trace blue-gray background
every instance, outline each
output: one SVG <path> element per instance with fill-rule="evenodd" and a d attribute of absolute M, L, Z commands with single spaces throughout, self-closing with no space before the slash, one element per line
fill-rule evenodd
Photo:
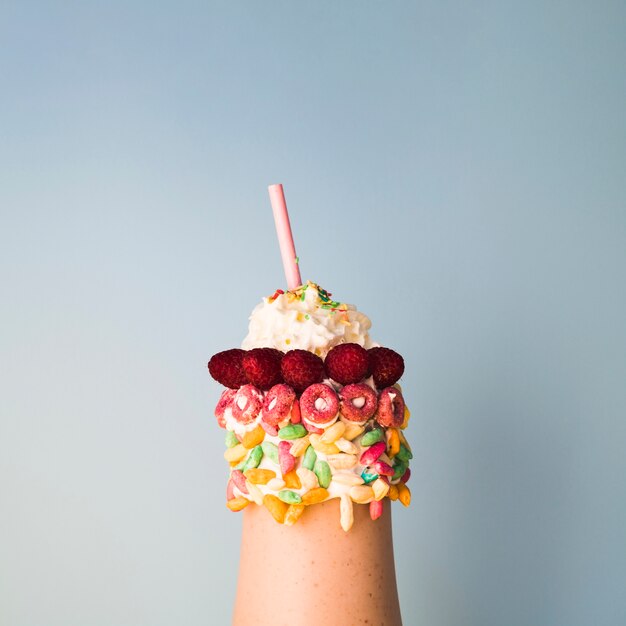
<path fill-rule="evenodd" d="M 240 343 L 253 305 L 284 283 L 265 187 L 284 182 L 303 272 L 372 317 L 374 338 L 401 351 L 406 359 L 405 390 L 414 415 L 409 433 L 415 449 L 412 508 L 393 511 L 399 586 L 407 626 L 617 625 L 626 623 L 626 361 L 625 16 L 622 2 L 272 2 L 5 3 L 0 6 L 0 288 L 0 625 L 5 626 L 193 626 L 228 623 L 235 589 L 240 519 L 224 509 L 223 437 L 209 414 L 219 392 L 204 368 L 211 353 Z"/>

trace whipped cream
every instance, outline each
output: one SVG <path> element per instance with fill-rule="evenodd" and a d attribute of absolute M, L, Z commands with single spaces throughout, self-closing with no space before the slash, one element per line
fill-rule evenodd
<path fill-rule="evenodd" d="M 324 358 L 330 349 L 339 343 L 356 343 L 367 349 L 378 345 L 370 340 L 369 331 L 372 321 L 365 315 L 357 311 L 354 305 L 333 301 L 325 290 L 310 281 L 297 289 L 283 293 L 277 292 L 274 296 L 265 298 L 253 311 L 250 317 L 249 332 L 242 344 L 242 348 L 247 349 L 263 347 L 270 347 L 285 351 L 296 349 L 308 350 Z"/>

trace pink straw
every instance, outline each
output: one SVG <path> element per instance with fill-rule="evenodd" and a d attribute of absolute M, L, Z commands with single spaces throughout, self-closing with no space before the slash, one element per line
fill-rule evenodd
<path fill-rule="evenodd" d="M 287 284 L 289 290 L 295 289 L 302 284 L 290 223 L 283 190 L 282 184 L 275 184 L 268 187 L 276 228 Z"/>

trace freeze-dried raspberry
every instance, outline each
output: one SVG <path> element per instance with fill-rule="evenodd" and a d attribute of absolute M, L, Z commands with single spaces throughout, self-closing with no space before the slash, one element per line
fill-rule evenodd
<path fill-rule="evenodd" d="M 263 390 L 268 390 L 273 386 L 282 382 L 281 363 L 283 353 L 277 350 L 270 348 L 257 348 L 247 351 L 243 357 L 242 362 L 243 369 L 247 378 L 250 383 Z"/>
<path fill-rule="evenodd" d="M 214 354 L 208 363 L 208 367 L 210 374 L 216 381 L 225 386 L 230 388 L 237 389 L 248 382 L 246 375 L 243 369 L 242 362 L 245 352 L 243 349 L 231 349 Z"/>
<path fill-rule="evenodd" d="M 344 385 L 359 382 L 368 376 L 369 364 L 368 352 L 361 345 L 354 343 L 344 343 L 333 347 L 327 354 L 324 364 L 328 377 Z"/>
<path fill-rule="evenodd" d="M 324 364 L 321 358 L 313 353 L 305 350 L 296 349 L 288 352 L 283 356 L 281 363 L 281 371 L 285 382 L 290 385 L 299 393 L 303 391 L 309 386 L 322 381 L 324 374 Z"/>
<path fill-rule="evenodd" d="M 404 372 L 404 362 L 403 357 L 392 349 L 381 347 L 375 347 L 367 351 L 369 358 L 370 371 L 373 377 L 375 385 L 379 389 L 390 387 L 398 381 Z"/>

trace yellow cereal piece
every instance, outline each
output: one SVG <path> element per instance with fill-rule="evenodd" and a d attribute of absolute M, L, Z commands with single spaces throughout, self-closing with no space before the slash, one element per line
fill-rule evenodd
<path fill-rule="evenodd" d="M 320 442 L 325 444 L 329 444 L 333 443 L 342 436 L 346 428 L 345 424 L 341 421 L 337 421 L 337 422 L 325 430 L 325 431 L 320 437 Z"/>
<path fill-rule="evenodd" d="M 309 490 L 319 487 L 317 476 L 314 472 L 304 467 L 300 467 L 295 471 L 300 479 L 302 487 L 303 488 L 308 491 Z"/>
<path fill-rule="evenodd" d="M 259 506 L 263 505 L 263 494 L 259 488 L 248 480 L 246 482 L 246 488 L 248 489 L 248 493 L 254 502 Z"/>
<path fill-rule="evenodd" d="M 288 508 L 285 516 L 284 523 L 286 525 L 291 526 L 297 521 L 304 511 L 306 505 L 302 504 L 291 504 Z"/>
<path fill-rule="evenodd" d="M 411 501 L 411 493 L 409 488 L 403 483 L 398 483 L 397 488 L 398 486 L 398 497 L 402 504 L 406 507 L 408 507 Z"/>
<path fill-rule="evenodd" d="M 355 466 L 357 462 L 356 456 L 351 454 L 340 453 L 338 454 L 327 455 L 327 461 L 333 468 L 338 469 L 349 469 Z"/>
<path fill-rule="evenodd" d="M 291 455 L 295 457 L 299 457 L 303 455 L 310 443 L 309 439 L 309 435 L 293 440 L 290 450 Z"/>
<path fill-rule="evenodd" d="M 240 461 L 247 455 L 248 451 L 242 444 L 238 444 L 233 447 L 225 449 L 224 456 L 225 460 L 232 464 L 236 464 Z"/>
<path fill-rule="evenodd" d="M 320 487 L 310 490 L 302 496 L 302 504 L 309 505 L 319 503 L 327 499 L 329 495 L 327 489 Z"/>
<path fill-rule="evenodd" d="M 295 469 L 285 474 L 283 474 L 283 478 L 285 485 L 288 489 L 300 489 L 302 485 L 299 477 Z"/>
<path fill-rule="evenodd" d="M 246 449 L 251 449 L 260 444 L 264 440 L 265 436 L 265 432 L 263 428 L 258 424 L 254 429 L 245 433 L 242 438 L 242 444 Z"/>
<path fill-rule="evenodd" d="M 333 473 L 333 481 L 350 486 L 361 485 L 363 484 L 363 479 L 359 475 L 349 472 L 340 472 L 342 471 Z"/>
<path fill-rule="evenodd" d="M 343 438 L 349 441 L 353 440 L 364 432 L 364 427 L 359 425 L 352 422 L 348 422 L 350 423 L 346 423 L 346 428 L 343 434 Z"/>
<path fill-rule="evenodd" d="M 409 444 L 404 434 L 400 429 L 398 433 L 400 440 L 400 442 L 410 451 L 408 452 L 412 452 L 411 446 Z"/>
<path fill-rule="evenodd" d="M 230 510 L 235 512 L 240 511 L 248 505 L 251 502 L 245 498 L 241 496 L 227 501 L 226 504 Z"/>
<path fill-rule="evenodd" d="M 349 531 L 353 524 L 354 519 L 353 516 L 353 505 L 350 497 L 344 494 L 340 498 L 340 522 L 341 526 L 344 531 Z"/>
<path fill-rule="evenodd" d="M 285 487 L 285 482 L 281 479 L 283 478 L 276 477 L 267 482 L 267 487 L 270 489 L 275 490 L 273 491 L 278 491 Z"/>
<path fill-rule="evenodd" d="M 379 501 L 383 499 L 388 493 L 390 489 L 389 484 L 378 477 L 371 485 L 374 495 L 375 500 Z"/>
<path fill-rule="evenodd" d="M 263 504 L 278 523 L 283 524 L 289 505 L 279 499 L 278 497 L 271 494 L 266 494 L 263 499 Z"/>
<path fill-rule="evenodd" d="M 321 452 L 328 455 L 331 454 L 337 454 L 340 452 L 338 447 L 334 443 L 326 444 L 321 441 L 321 435 L 313 433 L 309 435 L 311 444 L 316 451 Z"/>
<path fill-rule="evenodd" d="M 407 406 L 405 405 L 404 417 L 403 424 L 399 427 L 402 429 L 406 429 L 408 425 L 411 415 L 411 414 Z"/>
<path fill-rule="evenodd" d="M 386 430 L 387 446 L 388 457 L 393 458 L 397 454 L 400 448 L 400 440 L 398 430 L 394 428 L 390 428 Z"/>
<path fill-rule="evenodd" d="M 374 498 L 374 492 L 371 486 L 367 485 L 362 485 L 358 486 L 353 486 L 350 490 L 349 494 L 353 501 L 359 503 L 367 503 L 371 502 Z"/>
<path fill-rule="evenodd" d="M 357 454 L 358 450 L 357 446 L 353 443 L 342 437 L 335 441 L 335 445 L 339 448 L 340 451 L 349 454 Z"/>
<path fill-rule="evenodd" d="M 245 471 L 244 474 L 251 483 L 256 485 L 260 484 L 265 485 L 272 479 L 276 477 L 276 473 L 272 470 L 255 468 L 252 468 Z"/>
<path fill-rule="evenodd" d="M 398 487 L 395 485 L 390 485 L 388 496 L 390 500 L 394 501 L 398 500 L 399 493 L 398 491 Z"/>

